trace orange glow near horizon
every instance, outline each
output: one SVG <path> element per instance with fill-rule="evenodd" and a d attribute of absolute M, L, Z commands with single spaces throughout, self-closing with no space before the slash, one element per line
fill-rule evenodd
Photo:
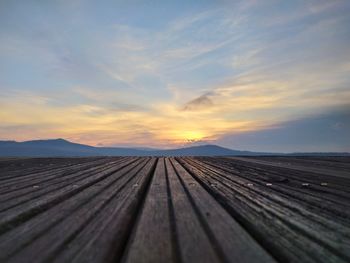
<path fill-rule="evenodd" d="M 213 116 L 213 112 L 209 111 L 203 112 L 185 112 L 179 107 L 169 104 L 156 105 L 152 111 L 144 112 L 109 112 L 97 107 L 84 106 L 72 107 L 50 107 L 38 99 L 25 102 L 15 100 L 5 106 L 0 114 L 3 123 L 11 124 L 20 128 L 9 134 L 2 133 L 1 136 L 6 139 L 24 140 L 52 138 L 64 138 L 76 142 L 94 145 L 122 145 L 129 142 L 139 146 L 172 147 L 181 146 L 187 143 L 199 141 L 211 141 L 217 138 L 220 134 L 231 131 L 244 131 L 258 128 L 254 121 L 245 121 L 226 119 L 219 116 Z M 24 134 L 21 130 L 20 126 L 29 126 Z M 165 108 L 168 110 L 160 113 L 159 108 Z"/>
<path fill-rule="evenodd" d="M 290 101 L 289 97 L 302 97 L 302 90 L 292 89 L 285 83 L 279 84 L 287 87 L 269 96 L 264 91 L 269 84 L 259 83 L 254 86 L 216 88 L 216 93 L 210 98 L 217 103 L 208 106 L 186 109 L 179 103 L 175 101 L 164 102 L 152 105 L 148 110 L 132 111 L 107 109 L 101 106 L 87 105 L 67 106 L 63 107 L 50 105 L 47 98 L 33 96 L 24 98 L 20 96 L 3 102 L 0 117 L 2 123 L 14 127 L 10 132 L 2 130 L 0 135 L 2 139 L 12 139 L 20 141 L 34 139 L 57 138 L 64 138 L 75 142 L 93 145 L 124 145 L 147 146 L 167 148 L 182 146 L 189 143 L 199 141 L 210 142 L 214 141 L 224 134 L 231 133 L 239 133 L 264 129 L 273 126 L 284 118 L 285 114 L 280 114 L 278 109 L 295 104 L 305 109 L 310 105 L 309 100 Z M 319 96 L 316 104 L 332 106 L 333 102 Z M 239 95 L 234 93 L 241 88 L 244 92 Z M 267 110 L 273 111 L 267 115 L 262 113 Z M 258 92 L 260 96 L 254 96 Z"/>

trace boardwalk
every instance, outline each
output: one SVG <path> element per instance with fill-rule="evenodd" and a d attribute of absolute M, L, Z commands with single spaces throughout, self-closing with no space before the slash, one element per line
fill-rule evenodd
<path fill-rule="evenodd" d="M 82 262 L 86 263 L 115 262 L 264 262 L 350 262 L 350 158 L 342 157 L 315 158 L 285 157 L 224 158 L 202 157 L 161 158 L 134 157 L 82 158 L 0 159 L 0 262 L 36 262 Z"/>

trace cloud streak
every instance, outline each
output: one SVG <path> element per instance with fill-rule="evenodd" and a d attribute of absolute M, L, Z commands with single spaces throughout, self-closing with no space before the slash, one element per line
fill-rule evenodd
<path fill-rule="evenodd" d="M 207 109 L 213 106 L 213 102 L 211 98 L 209 97 L 213 94 L 211 93 L 206 93 L 188 102 L 183 106 L 183 110 L 186 111 L 190 111 L 204 109 L 202 108 Z"/>

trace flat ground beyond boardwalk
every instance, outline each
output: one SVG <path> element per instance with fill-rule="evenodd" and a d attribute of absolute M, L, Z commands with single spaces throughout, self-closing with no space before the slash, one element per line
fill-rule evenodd
<path fill-rule="evenodd" d="M 56 262 L 171 262 L 350 262 L 350 158 L 309 158 L 264 157 L 258 158 L 216 158 L 204 157 L 192 158 L 100 157 L 88 158 L 0 159 L 0 262 L 23 262 L 27 263 Z"/>

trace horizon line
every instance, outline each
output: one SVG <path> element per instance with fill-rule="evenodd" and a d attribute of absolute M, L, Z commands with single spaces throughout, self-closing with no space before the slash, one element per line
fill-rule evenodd
<path fill-rule="evenodd" d="M 116 148 L 131 149 L 143 151 L 150 151 L 154 150 L 155 151 L 159 150 L 161 151 L 174 150 L 190 148 L 197 147 L 210 146 L 214 146 L 234 151 L 247 152 L 257 153 L 280 154 L 298 154 L 303 153 L 307 154 L 318 153 L 333 153 L 350 154 L 350 152 L 346 151 L 304 151 L 286 152 L 264 151 L 243 150 L 241 149 L 234 149 L 227 147 L 222 146 L 215 144 L 205 143 L 207 144 L 193 145 L 185 145 L 180 147 L 172 148 L 157 148 L 146 146 L 121 146 L 113 145 L 115 146 L 97 145 L 95 146 L 87 144 L 75 142 L 68 139 L 62 138 L 51 138 L 49 139 L 35 139 L 20 141 L 9 139 L 0 139 L 0 142 L 12 142 L 21 143 L 37 141 L 53 141 L 62 140 L 70 143 L 82 145 L 97 148 Z M 147 150 L 148 147 L 151 150 Z M 146 148 L 146 149 L 142 149 L 142 148 Z"/>

